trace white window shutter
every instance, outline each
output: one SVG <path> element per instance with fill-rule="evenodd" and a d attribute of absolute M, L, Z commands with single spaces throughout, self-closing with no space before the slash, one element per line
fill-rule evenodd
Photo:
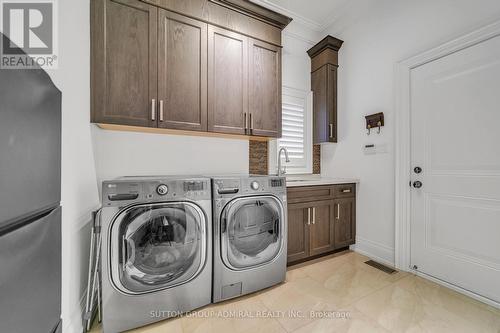
<path fill-rule="evenodd" d="M 292 88 L 284 87 L 283 90 L 282 115 L 282 136 L 277 143 L 277 151 L 283 146 L 289 151 L 290 163 L 286 163 L 287 173 L 312 173 L 312 111 L 310 108 L 311 100 L 309 92 Z"/>

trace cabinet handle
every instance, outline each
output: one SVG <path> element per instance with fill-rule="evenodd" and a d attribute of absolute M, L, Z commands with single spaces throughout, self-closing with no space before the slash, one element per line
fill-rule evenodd
<path fill-rule="evenodd" d="M 312 224 L 314 225 L 316 221 L 315 220 L 315 215 L 316 217 L 315 211 L 315 207 L 313 207 L 312 210 Z"/>
<path fill-rule="evenodd" d="M 252 113 L 249 113 L 250 121 L 250 129 L 252 132 L 253 128 L 253 120 Z"/>
<path fill-rule="evenodd" d="M 161 123 L 162 122 L 164 121 L 164 104 L 163 100 L 160 100 L 159 105 L 160 103 L 160 115 L 159 119 Z"/>
<path fill-rule="evenodd" d="M 342 193 L 350 193 L 351 191 L 351 189 L 344 189 L 343 188 Z"/>
<path fill-rule="evenodd" d="M 244 127 L 246 131 L 248 128 L 248 119 L 246 111 L 244 114 Z"/>
<path fill-rule="evenodd" d="M 330 138 L 333 138 L 333 124 L 330 123 L 329 126 L 330 134 Z"/>
<path fill-rule="evenodd" d="M 154 99 L 152 99 L 151 106 L 151 120 L 154 121 L 156 116 L 156 100 Z"/>
<path fill-rule="evenodd" d="M 311 210 L 310 212 L 311 208 L 308 208 L 308 216 L 307 225 L 310 225 L 311 217 Z"/>
<path fill-rule="evenodd" d="M 340 204 L 337 204 L 337 214 L 336 219 L 339 220 L 340 218 Z"/>

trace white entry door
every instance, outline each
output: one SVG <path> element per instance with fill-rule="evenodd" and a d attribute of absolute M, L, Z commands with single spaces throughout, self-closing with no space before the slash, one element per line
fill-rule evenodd
<path fill-rule="evenodd" d="M 412 168 L 411 211 L 411 265 L 419 271 L 500 303 L 500 35 L 411 70 L 411 164 Z"/>

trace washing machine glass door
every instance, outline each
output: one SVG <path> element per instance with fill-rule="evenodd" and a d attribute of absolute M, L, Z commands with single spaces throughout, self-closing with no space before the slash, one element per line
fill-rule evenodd
<path fill-rule="evenodd" d="M 114 248 L 117 255 L 111 256 L 118 279 L 113 278 L 116 286 L 123 291 L 129 293 L 143 293 L 167 288 L 184 283 L 195 277 L 204 265 L 206 257 L 206 220 L 202 211 L 198 206 L 188 202 L 175 202 L 157 204 L 133 206 L 123 211 L 117 218 L 114 224 L 115 228 L 111 235 L 116 244 Z"/>
<path fill-rule="evenodd" d="M 247 269 L 256 266 L 264 264 L 273 260 L 280 252 L 283 242 L 284 218 L 283 206 L 277 198 L 273 196 L 259 196 L 253 197 L 237 198 L 228 203 L 223 210 L 221 216 L 221 248 L 223 261 L 229 268 L 237 270 Z"/>

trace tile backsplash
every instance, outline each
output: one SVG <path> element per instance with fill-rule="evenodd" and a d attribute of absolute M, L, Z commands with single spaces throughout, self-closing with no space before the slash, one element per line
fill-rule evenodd
<path fill-rule="evenodd" d="M 252 174 L 268 174 L 268 156 L 269 152 L 268 147 L 268 142 L 264 141 L 257 141 L 249 140 L 249 172 Z M 321 174 L 321 145 L 313 145 L 313 174 Z"/>
<path fill-rule="evenodd" d="M 313 145 L 313 174 L 320 174 L 321 172 L 321 145 Z"/>
<path fill-rule="evenodd" d="M 268 141 L 257 141 L 249 140 L 249 170 L 250 174 L 259 174 L 264 175 L 268 174 Z"/>

